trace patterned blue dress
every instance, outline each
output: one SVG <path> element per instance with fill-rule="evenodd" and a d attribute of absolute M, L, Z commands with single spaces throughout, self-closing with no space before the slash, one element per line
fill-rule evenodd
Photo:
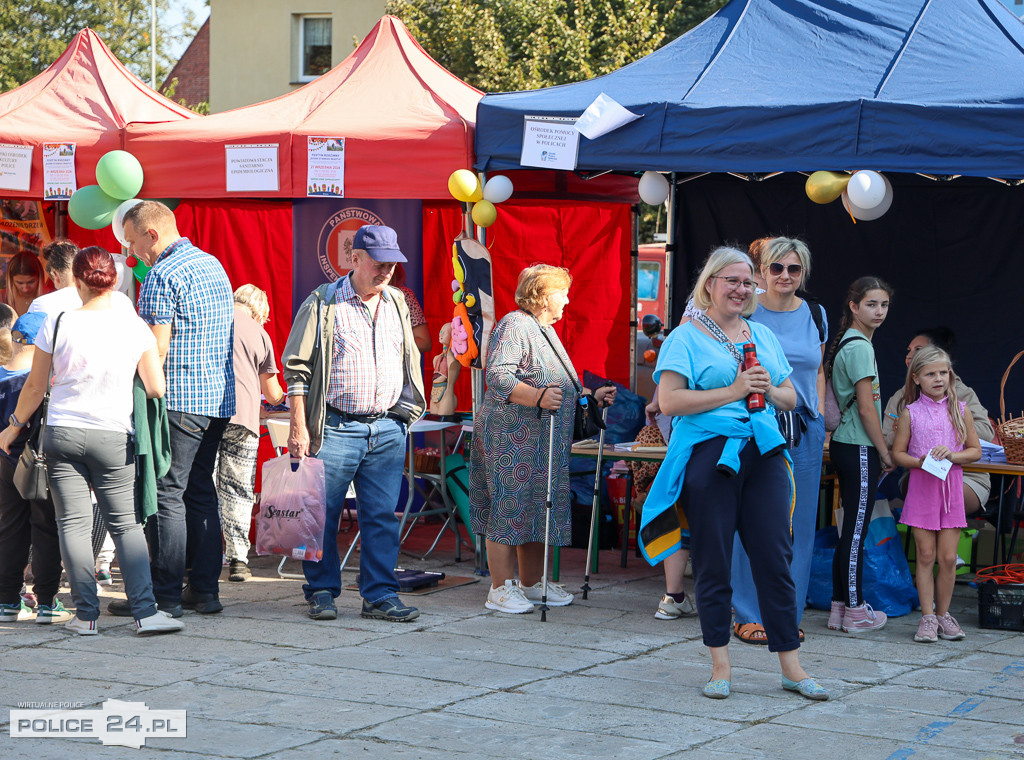
<path fill-rule="evenodd" d="M 571 543 L 569 457 L 577 392 L 572 381 L 579 380 L 553 328 L 543 327 L 528 313 L 516 310 L 502 318 L 492 332 L 486 364 L 486 391 L 475 426 L 470 460 L 469 479 L 471 528 L 497 544 L 518 545 L 544 540 L 549 430 L 547 411 L 538 419 L 538 409 L 508 402 L 508 397 L 519 381 L 535 387 L 557 384 L 563 392 L 562 406 L 555 416 L 554 455 L 552 473 L 552 504 L 550 545 L 565 546 Z M 550 338 L 562 361 L 545 338 L 544 333 Z M 573 373 L 570 379 L 561 362 Z"/>

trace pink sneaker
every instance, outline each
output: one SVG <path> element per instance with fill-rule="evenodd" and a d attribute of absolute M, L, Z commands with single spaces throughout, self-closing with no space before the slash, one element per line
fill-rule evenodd
<path fill-rule="evenodd" d="M 830 613 L 827 625 L 829 630 L 841 630 L 846 609 L 846 605 L 842 602 L 832 601 Z"/>
<path fill-rule="evenodd" d="M 939 623 L 935 615 L 923 615 L 919 623 L 914 639 L 915 642 L 924 643 L 933 643 L 938 640 L 937 631 Z"/>
<path fill-rule="evenodd" d="M 949 640 L 960 640 L 965 639 L 966 635 L 955 619 L 948 611 L 945 615 L 937 619 L 938 634 L 942 639 Z"/>
<path fill-rule="evenodd" d="M 885 625 L 887 618 L 884 612 L 876 611 L 866 602 L 856 607 L 847 607 L 843 618 L 842 627 L 843 632 L 851 633 L 876 630 L 881 628 Z"/>

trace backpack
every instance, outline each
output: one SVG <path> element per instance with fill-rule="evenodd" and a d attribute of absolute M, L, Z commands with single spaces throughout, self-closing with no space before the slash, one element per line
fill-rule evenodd
<path fill-rule="evenodd" d="M 856 401 L 856 394 L 854 393 L 845 406 L 841 409 L 832 383 L 832 368 L 842 349 L 849 343 L 856 340 L 868 340 L 860 336 L 852 336 L 841 341 L 827 370 L 824 395 L 824 421 L 826 431 L 833 432 L 838 428 L 845 414 Z"/>
<path fill-rule="evenodd" d="M 818 332 L 819 338 L 819 344 L 824 344 L 826 337 L 821 305 L 819 300 L 803 291 L 798 291 L 796 295 L 806 301 L 810 310 L 813 322 Z"/>

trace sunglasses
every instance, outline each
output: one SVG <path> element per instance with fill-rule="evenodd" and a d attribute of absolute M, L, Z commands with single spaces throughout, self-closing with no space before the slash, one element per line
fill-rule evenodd
<path fill-rule="evenodd" d="M 797 276 L 801 274 L 803 267 L 799 264 L 792 264 L 785 266 L 778 262 L 769 263 L 769 271 L 772 275 L 777 276 L 781 275 L 786 270 L 790 276 Z"/>

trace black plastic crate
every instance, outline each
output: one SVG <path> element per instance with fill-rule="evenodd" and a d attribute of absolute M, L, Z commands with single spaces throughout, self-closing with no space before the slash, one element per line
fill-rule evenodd
<path fill-rule="evenodd" d="M 997 584 L 990 581 L 978 586 L 979 594 L 979 624 L 980 628 L 1020 631 L 1024 631 L 1024 584 Z"/>

